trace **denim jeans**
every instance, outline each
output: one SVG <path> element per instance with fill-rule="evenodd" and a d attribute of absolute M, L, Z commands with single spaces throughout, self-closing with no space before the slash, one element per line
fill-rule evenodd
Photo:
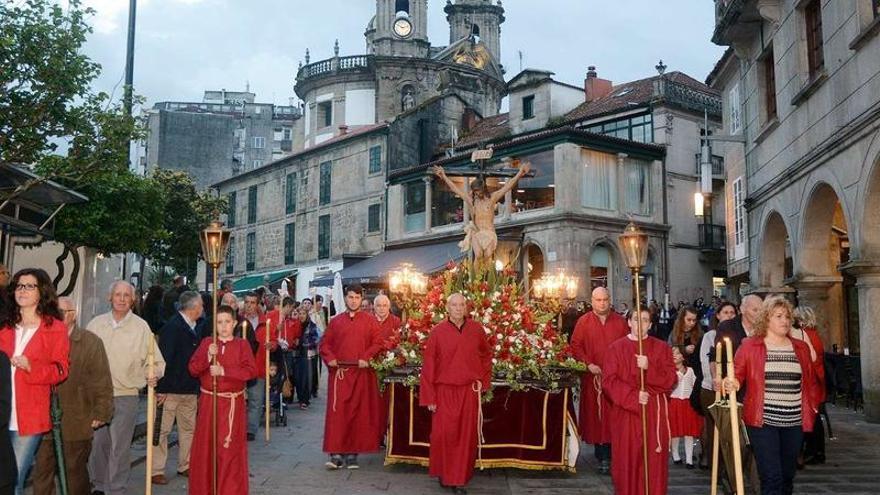
<path fill-rule="evenodd" d="M 18 431 L 10 430 L 9 433 L 15 456 L 18 474 L 17 482 L 15 492 L 16 495 L 21 495 L 23 492 L 28 473 L 33 464 L 36 452 L 40 444 L 42 438 L 42 434 L 38 434 L 25 436 L 19 436 Z"/>
<path fill-rule="evenodd" d="M 793 481 L 797 467 L 797 458 L 803 442 L 802 426 L 786 427 L 765 426 L 761 427 L 747 427 L 749 437 L 754 454 L 761 486 L 761 495 L 790 495 L 793 491 Z"/>

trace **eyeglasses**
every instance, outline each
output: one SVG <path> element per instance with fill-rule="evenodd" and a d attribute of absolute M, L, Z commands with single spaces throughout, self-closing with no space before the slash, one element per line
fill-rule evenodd
<path fill-rule="evenodd" d="M 34 291 L 38 289 L 38 285 L 36 284 L 18 284 L 14 287 L 16 291 L 25 291 L 29 292 Z"/>

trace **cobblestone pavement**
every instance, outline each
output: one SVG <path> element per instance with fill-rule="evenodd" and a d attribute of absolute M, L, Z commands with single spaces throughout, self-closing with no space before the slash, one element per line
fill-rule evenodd
<path fill-rule="evenodd" d="M 325 400 L 323 396 L 313 402 L 311 410 L 289 409 L 288 426 L 273 428 L 271 442 L 266 444 L 260 431 L 257 441 L 249 443 L 251 475 L 250 490 L 251 494 L 368 495 L 414 495 L 451 493 L 440 488 L 435 480 L 429 478 L 425 468 L 404 466 L 384 467 L 381 454 L 360 456 L 360 471 L 326 471 L 323 465 L 326 459 L 321 449 Z M 880 494 L 880 425 L 866 423 L 862 415 L 842 407 L 828 406 L 837 440 L 827 442 L 827 464 L 808 467 L 797 475 L 795 493 Z M 477 472 L 468 490 L 470 494 L 525 495 L 613 494 L 610 477 L 597 475 L 592 462 L 592 448 L 584 445 L 577 467 L 577 474 L 534 472 L 509 469 Z M 670 465 L 670 495 L 709 494 L 708 471 L 687 470 L 682 466 Z M 171 475 L 169 486 L 153 487 L 156 494 L 186 494 L 186 479 Z M 133 469 L 130 494 L 143 494 L 144 467 L 141 459 Z M 166 472 L 175 473 L 176 452 L 173 448 Z M 142 454 L 144 445 L 142 440 L 135 445 L 135 456 Z"/>

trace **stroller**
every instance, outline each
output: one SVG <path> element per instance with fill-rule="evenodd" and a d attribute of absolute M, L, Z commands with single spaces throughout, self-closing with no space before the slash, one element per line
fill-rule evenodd
<path fill-rule="evenodd" d="M 278 365 L 276 361 L 272 361 L 270 365 L 270 374 L 269 403 L 272 413 L 274 426 L 287 426 L 287 422 L 286 407 L 283 401 L 282 394 L 283 385 L 285 378 L 285 374 L 280 372 Z"/>

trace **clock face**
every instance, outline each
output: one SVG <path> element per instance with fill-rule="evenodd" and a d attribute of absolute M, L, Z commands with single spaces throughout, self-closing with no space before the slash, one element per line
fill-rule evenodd
<path fill-rule="evenodd" d="M 406 38 L 410 36 L 412 32 L 412 25 L 408 19 L 405 18 L 401 18 L 396 20 L 393 26 L 394 31 L 396 35 L 402 38 Z"/>

